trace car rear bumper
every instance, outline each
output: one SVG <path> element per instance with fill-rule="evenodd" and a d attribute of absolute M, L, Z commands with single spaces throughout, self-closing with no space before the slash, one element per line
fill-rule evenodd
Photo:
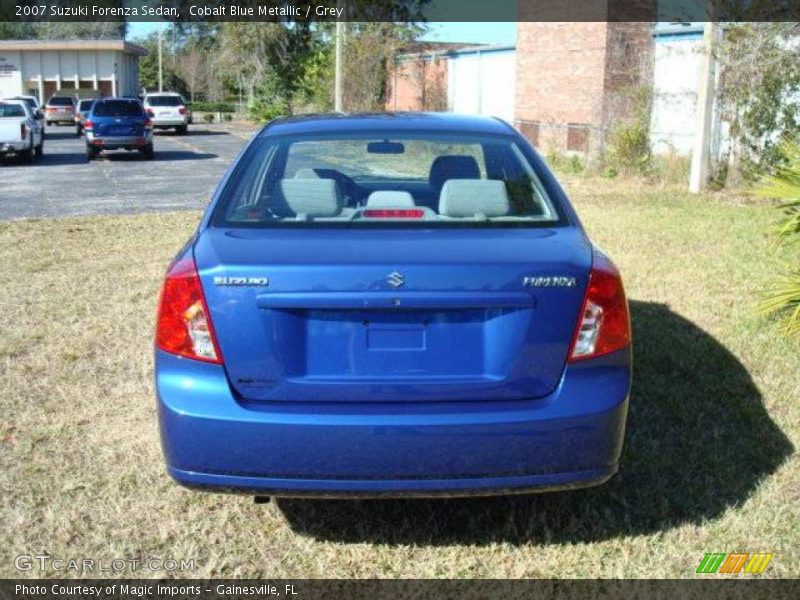
<path fill-rule="evenodd" d="M 21 141 L 7 142 L 0 143 L 0 153 L 4 154 L 13 153 L 18 153 L 23 151 L 29 148 L 28 142 L 20 140 Z"/>
<path fill-rule="evenodd" d="M 44 119 L 48 122 L 55 123 L 74 123 L 74 114 L 66 113 L 60 113 L 56 114 L 46 114 Z"/>
<path fill-rule="evenodd" d="M 142 136 L 100 136 L 87 132 L 86 137 L 87 143 L 93 147 L 99 149 L 133 149 L 140 148 L 152 142 L 152 134 L 149 132 Z"/>
<path fill-rule="evenodd" d="M 222 367 L 180 358 L 156 351 L 156 378 L 161 435 L 168 473 L 181 484 L 192 487 L 279 496 L 402 496 L 483 495 L 576 488 L 599 484 L 615 474 L 623 440 L 630 382 L 630 352 L 626 350 L 601 358 L 568 366 L 557 389 L 547 397 L 523 401 L 505 401 L 390 404 L 319 402 L 249 402 L 233 395 Z"/>
<path fill-rule="evenodd" d="M 158 128 L 163 127 L 177 127 L 182 126 L 188 124 L 188 117 L 165 118 L 161 118 L 151 118 L 154 127 Z"/>

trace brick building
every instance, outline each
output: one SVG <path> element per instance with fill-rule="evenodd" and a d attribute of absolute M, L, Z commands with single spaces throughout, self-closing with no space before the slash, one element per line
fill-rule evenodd
<path fill-rule="evenodd" d="M 653 64 L 653 40 L 651 23 L 571 22 L 519 22 L 517 29 L 516 62 L 516 82 L 514 123 L 538 147 L 593 153 L 603 148 L 606 133 L 619 121 L 632 119 L 641 88 L 651 84 Z"/>
<path fill-rule="evenodd" d="M 603 149 L 608 134 L 618 122 L 633 119 L 644 97 L 651 107 L 650 134 L 654 152 L 690 154 L 695 132 L 695 108 L 701 68 L 703 23 L 604 22 L 601 17 L 596 22 L 544 22 L 522 21 L 517 24 L 517 46 L 475 46 L 404 54 L 398 58 L 398 67 L 387 87 L 386 110 L 446 110 L 459 113 L 481 114 L 499 117 L 515 125 L 540 149 L 593 154 Z M 432 104 L 431 88 L 437 88 L 440 101 L 442 81 L 446 83 L 446 106 Z M 715 128 L 715 138 L 725 137 L 719 124 Z M 426 63 L 425 78 L 420 77 L 419 65 Z"/>

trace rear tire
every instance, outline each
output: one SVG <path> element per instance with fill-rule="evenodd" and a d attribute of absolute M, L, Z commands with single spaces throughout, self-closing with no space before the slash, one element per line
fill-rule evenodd
<path fill-rule="evenodd" d="M 44 142 L 42 139 L 42 141 L 35 149 L 35 157 L 38 161 L 43 155 L 44 151 Z"/>
<path fill-rule="evenodd" d="M 86 153 L 87 161 L 91 161 L 97 158 L 99 154 L 99 152 L 95 149 L 90 146 L 87 145 L 86 149 Z"/>
<path fill-rule="evenodd" d="M 22 151 L 20 154 L 22 161 L 26 164 L 30 164 L 34 162 L 35 154 L 35 148 L 29 148 Z"/>
<path fill-rule="evenodd" d="M 153 144 L 151 143 L 145 146 L 145 147 L 141 149 L 143 156 L 146 160 L 154 160 L 154 151 Z"/>
<path fill-rule="evenodd" d="M 79 137 L 79 139 L 82 135 L 82 128 L 78 126 L 77 128 L 76 126 L 76 137 Z"/>
<path fill-rule="evenodd" d="M 176 131 L 178 135 L 186 135 L 188 131 L 188 127 L 187 125 L 183 125 L 176 128 Z"/>

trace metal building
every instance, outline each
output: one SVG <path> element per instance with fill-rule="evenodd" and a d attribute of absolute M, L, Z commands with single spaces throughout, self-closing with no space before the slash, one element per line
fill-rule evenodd
<path fill-rule="evenodd" d="M 83 90 L 95 90 L 106 96 L 139 95 L 139 57 L 147 54 L 147 50 L 123 40 L 0 40 L 0 96 L 23 94 L 36 95 L 42 103 L 57 91 L 78 89 Z"/>

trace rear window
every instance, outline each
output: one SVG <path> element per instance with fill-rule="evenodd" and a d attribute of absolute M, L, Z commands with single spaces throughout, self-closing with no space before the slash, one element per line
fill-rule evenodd
<path fill-rule="evenodd" d="M 242 158 L 225 188 L 213 218 L 214 225 L 249 227 L 335 225 L 370 226 L 426 226 L 437 225 L 488 226 L 524 226 L 551 225 L 559 221 L 559 217 L 531 163 L 513 138 L 502 136 L 476 136 L 457 134 L 400 134 L 386 135 L 369 133 L 310 136 L 272 136 L 256 140 Z"/>
<path fill-rule="evenodd" d="M 11 117 L 25 117 L 26 115 L 24 110 L 22 106 L 18 104 L 0 104 L 0 118 Z"/>
<path fill-rule="evenodd" d="M 72 106 L 73 102 L 72 98 L 68 97 L 60 96 L 62 97 L 54 97 L 49 100 L 48 104 L 54 106 Z"/>
<path fill-rule="evenodd" d="M 86 111 L 90 110 L 93 105 L 95 101 L 93 100 L 80 100 L 78 106 L 79 111 Z"/>
<path fill-rule="evenodd" d="M 132 100 L 106 100 L 108 101 L 97 102 L 92 110 L 93 116 L 107 116 L 111 117 L 134 116 L 139 116 L 143 115 L 143 110 L 141 105 L 138 101 Z"/>
<path fill-rule="evenodd" d="M 184 104 L 180 96 L 148 96 L 145 101 L 151 106 L 162 106 L 166 107 L 179 106 Z"/>

